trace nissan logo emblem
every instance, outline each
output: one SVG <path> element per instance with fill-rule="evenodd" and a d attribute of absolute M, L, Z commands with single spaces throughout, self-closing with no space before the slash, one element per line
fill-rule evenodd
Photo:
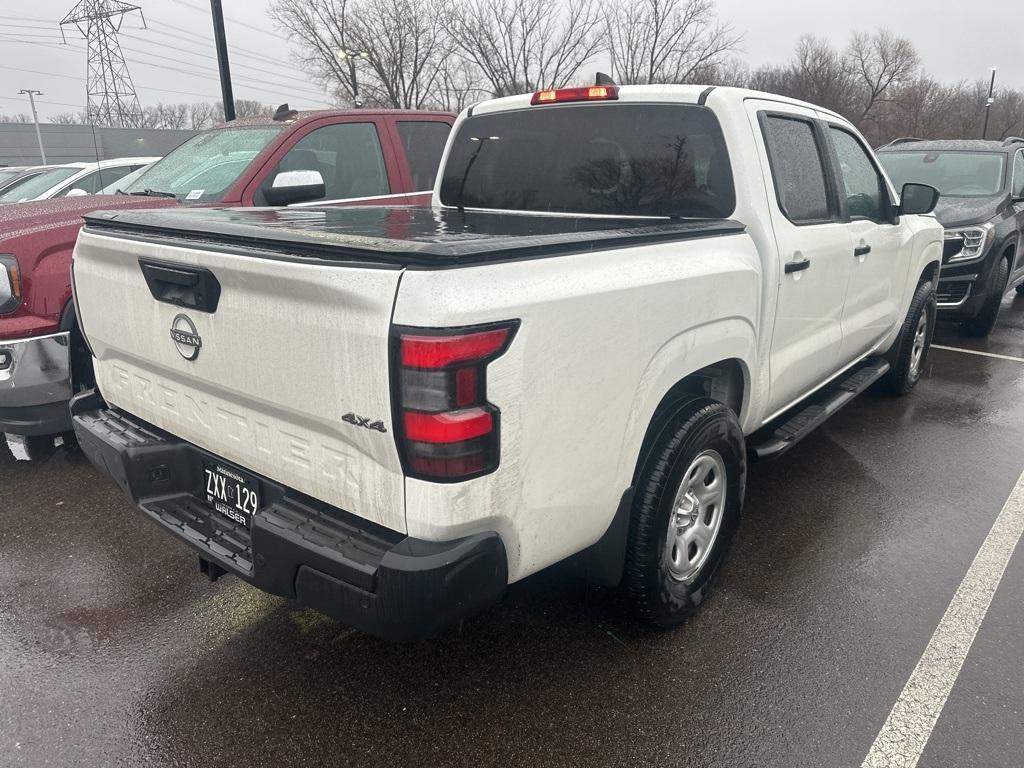
<path fill-rule="evenodd" d="M 202 344 L 202 340 L 193 321 L 184 314 L 178 314 L 174 319 L 170 330 L 170 334 L 180 355 L 185 359 L 191 361 L 198 357 Z"/>

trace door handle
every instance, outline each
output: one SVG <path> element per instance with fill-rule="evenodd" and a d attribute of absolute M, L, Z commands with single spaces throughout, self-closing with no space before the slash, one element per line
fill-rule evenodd
<path fill-rule="evenodd" d="M 786 263 L 784 269 L 785 273 L 789 274 L 805 270 L 809 268 L 811 263 L 809 259 L 803 257 L 803 259 Z"/>
<path fill-rule="evenodd" d="M 858 258 L 862 256 L 865 256 L 871 252 L 871 245 L 862 245 L 854 248 L 854 256 Z"/>
<path fill-rule="evenodd" d="M 139 259 L 139 264 L 152 295 L 158 301 L 211 313 L 216 311 L 221 291 L 220 283 L 209 269 Z"/>

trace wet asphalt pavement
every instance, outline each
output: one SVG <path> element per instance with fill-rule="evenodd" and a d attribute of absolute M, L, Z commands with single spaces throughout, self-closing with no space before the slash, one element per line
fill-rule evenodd
<path fill-rule="evenodd" d="M 696 619 L 674 632 L 654 632 L 634 625 L 620 596 L 548 570 L 512 587 L 501 604 L 431 639 L 401 646 L 377 641 L 227 577 L 212 585 L 199 575 L 195 555 L 145 521 L 82 456 L 61 449 L 43 463 L 17 462 L 0 450 L 0 766 L 632 766 L 859 766 L 1024 467 L 1024 362 L 934 349 L 925 377 L 911 397 L 897 400 L 868 392 L 781 460 L 752 467 L 742 527 L 713 597 Z M 919 765 L 1018 768 L 1024 761 L 1024 545 L 1019 544 Z M 988 341 L 969 340 L 942 326 L 935 343 L 1024 358 L 1024 299 L 1008 300 L 999 327 Z"/>

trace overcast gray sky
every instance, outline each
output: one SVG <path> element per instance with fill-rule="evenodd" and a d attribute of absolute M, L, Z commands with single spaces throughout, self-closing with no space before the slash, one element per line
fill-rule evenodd
<path fill-rule="evenodd" d="M 1024 55 L 1019 51 L 1021 23 L 1012 8 L 1018 0 L 900 0 L 791 0 L 785 1 L 717 0 L 719 16 L 744 34 L 741 55 L 749 64 L 780 63 L 790 56 L 797 38 L 805 32 L 821 35 L 841 46 L 853 29 L 871 30 L 882 24 L 914 41 L 926 69 L 941 80 L 987 79 L 989 67 L 999 66 L 997 84 L 1024 88 Z M 57 22 L 75 5 L 76 0 L 0 0 L 0 113 L 28 112 L 27 103 L 16 92 L 23 88 L 41 89 L 40 117 L 85 108 L 85 43 L 73 28 L 65 31 L 70 46 L 62 46 Z M 141 103 L 218 100 L 219 93 L 208 0 L 135 0 L 145 12 L 149 29 L 144 31 L 138 13 L 125 18 L 121 42 Z M 266 15 L 267 0 L 223 0 L 236 98 L 255 99 L 275 105 L 287 100 L 294 108 L 328 106 L 328 97 L 291 63 L 288 44 Z"/>

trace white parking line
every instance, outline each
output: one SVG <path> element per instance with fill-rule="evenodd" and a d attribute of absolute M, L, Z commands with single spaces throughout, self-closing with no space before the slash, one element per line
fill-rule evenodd
<path fill-rule="evenodd" d="M 1024 474 L 1022 474 L 993 525 L 957 590 L 925 650 L 862 764 L 862 768 L 915 768 L 962 667 L 1024 528 Z"/>
<path fill-rule="evenodd" d="M 1024 363 L 1024 358 L 968 349 L 945 346 L 932 343 L 931 348 L 976 355 Z"/>

